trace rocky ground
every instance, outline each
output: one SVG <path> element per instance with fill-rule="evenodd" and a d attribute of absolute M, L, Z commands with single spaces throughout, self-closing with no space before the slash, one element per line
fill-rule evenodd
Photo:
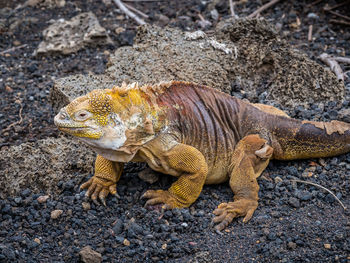
<path fill-rule="evenodd" d="M 211 226 L 212 212 L 219 203 L 232 200 L 232 193 L 228 185 L 205 186 L 197 202 L 188 209 L 168 211 L 163 214 L 145 210 L 139 197 L 148 189 L 167 188 L 173 179 L 164 175 L 157 183 L 149 184 L 140 180 L 136 175 L 144 166 L 129 165 L 118 186 L 119 199 L 108 198 L 106 207 L 87 202 L 78 188 L 79 184 L 90 175 L 91 156 L 79 155 L 64 167 L 55 165 L 74 153 L 74 149 L 67 149 L 62 153 L 56 151 L 55 141 L 63 141 L 53 123 L 54 112 L 49 101 L 51 88 L 56 79 L 79 73 L 103 73 L 112 54 L 123 46 L 131 46 L 135 37 L 137 24 L 123 15 L 110 1 L 66 1 L 64 6 L 59 7 L 62 1 L 40 1 L 34 6 L 23 6 L 25 1 L 0 1 L 0 87 L 1 91 L 0 110 L 0 170 L 4 173 L 0 185 L 0 262 L 77 262 L 88 255 L 104 262 L 347 262 L 350 258 L 350 226 L 349 215 L 331 195 L 318 187 L 292 182 L 296 178 L 320 184 L 334 192 L 346 207 L 350 207 L 350 154 L 332 158 L 303 161 L 285 162 L 272 161 L 260 179 L 260 206 L 249 223 L 243 224 L 240 219 L 236 220 L 222 233 L 215 232 Z M 260 14 L 279 29 L 278 35 L 322 65 L 317 58 L 323 52 L 339 56 L 350 56 L 349 40 L 350 36 L 349 26 L 336 22 L 343 19 L 325 10 L 326 4 L 333 7 L 346 1 L 282 1 Z M 218 22 L 230 17 L 229 1 L 150 1 L 129 3 L 149 16 L 146 22 L 163 27 L 167 25 L 186 31 L 204 30 L 209 36 Z M 113 43 L 100 46 L 88 46 L 69 55 L 55 54 L 32 55 L 43 39 L 42 31 L 50 25 L 53 19 L 69 19 L 81 13 L 91 11 L 97 16 L 102 27 L 106 28 Z M 265 103 L 272 103 L 287 111 L 292 117 L 313 120 L 325 120 L 340 119 L 350 122 L 348 109 L 350 101 L 350 73 L 344 83 L 344 94 L 336 94 L 345 99 L 341 102 L 322 101 L 315 103 L 309 101 L 293 106 L 267 100 L 266 96 L 255 96 L 241 91 L 233 82 L 231 93 L 237 96 Z M 6 197 L 6 182 L 16 174 L 22 173 L 19 169 L 41 177 L 36 180 L 26 182 L 28 186 L 18 184 L 14 195 Z M 266 1 L 243 1 L 235 7 L 236 14 L 241 17 L 249 15 Z M 52 192 L 42 180 L 46 174 L 56 172 L 57 176 L 52 182 Z M 350 14 L 350 3 L 331 10 L 344 15 Z M 309 25 L 313 25 L 313 41 L 307 41 Z M 44 156 L 38 163 L 34 157 L 38 155 Z M 341 64 L 344 71 L 349 70 L 349 65 Z M 8 169 L 10 161 L 13 173 Z M 13 47 L 13 51 L 2 52 Z"/>

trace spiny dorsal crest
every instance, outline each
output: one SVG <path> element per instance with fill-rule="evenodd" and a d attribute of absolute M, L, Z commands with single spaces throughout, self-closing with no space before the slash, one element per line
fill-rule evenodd
<path fill-rule="evenodd" d="M 131 84 L 126 84 L 124 81 L 120 87 L 116 86 L 113 87 L 112 90 L 113 93 L 117 94 L 122 97 L 127 96 L 129 91 L 134 89 L 139 89 L 138 83 L 136 82 L 135 82 Z"/>

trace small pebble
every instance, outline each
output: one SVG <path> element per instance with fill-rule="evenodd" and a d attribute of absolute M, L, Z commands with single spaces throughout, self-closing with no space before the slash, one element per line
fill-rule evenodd
<path fill-rule="evenodd" d="M 85 246 L 84 248 L 80 250 L 79 255 L 81 256 L 81 260 L 85 263 L 100 263 L 102 260 L 102 255 L 99 253 L 95 251 L 89 246 Z"/>
<path fill-rule="evenodd" d="M 38 202 L 40 203 L 44 203 L 48 200 L 49 196 L 47 195 L 43 195 L 45 196 L 39 196 L 37 199 Z"/>
<path fill-rule="evenodd" d="M 63 212 L 63 210 L 54 210 L 52 211 L 51 212 L 51 219 L 57 219 L 59 216 L 60 218 L 60 216 Z"/>
<path fill-rule="evenodd" d="M 300 203 L 298 199 L 294 197 L 290 197 L 292 198 L 289 198 L 289 203 L 292 207 L 296 208 L 300 207 Z"/>
<path fill-rule="evenodd" d="M 277 184 L 278 183 L 283 182 L 283 180 L 278 176 L 274 178 L 274 182 Z"/>
<path fill-rule="evenodd" d="M 217 10 L 218 9 L 214 9 L 210 11 L 211 18 L 215 21 L 217 21 L 219 18 L 219 14 Z"/>
<path fill-rule="evenodd" d="M 92 209 L 91 208 L 91 206 L 89 202 L 82 202 L 82 206 L 85 211 Z"/>
<path fill-rule="evenodd" d="M 330 249 L 331 248 L 331 244 L 327 243 L 325 243 L 324 246 L 325 249 Z"/>
<path fill-rule="evenodd" d="M 123 244 L 126 246 L 130 246 L 130 241 L 128 239 L 124 239 Z"/>

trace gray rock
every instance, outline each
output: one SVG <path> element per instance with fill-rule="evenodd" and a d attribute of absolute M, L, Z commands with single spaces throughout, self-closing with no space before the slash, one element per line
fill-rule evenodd
<path fill-rule="evenodd" d="M 86 13 L 82 13 L 72 18 L 71 20 L 67 21 L 60 19 L 55 22 L 43 31 L 44 41 L 41 42 L 36 50 L 35 49 L 34 55 L 39 54 L 56 52 L 65 54 L 69 54 L 78 51 L 86 45 L 103 45 L 112 43 L 112 41 L 108 35 L 106 29 L 101 26 L 100 25 L 95 15 L 91 11 Z"/>
<path fill-rule="evenodd" d="M 114 234 L 117 235 L 121 234 L 123 231 L 123 221 L 120 219 L 118 219 L 114 225 L 112 229 L 113 229 Z"/>
<path fill-rule="evenodd" d="M 170 21 L 169 17 L 166 16 L 162 14 L 157 14 L 155 17 L 158 25 L 161 26 L 166 26 Z"/>
<path fill-rule="evenodd" d="M 24 143 L 18 146 L 4 147 L 0 152 L 0 162 L 2 169 L 2 174 L 0 182 L 0 195 L 2 199 L 7 195 L 12 195 L 20 193 L 24 196 L 29 195 L 31 191 L 35 192 L 56 193 L 59 191 L 57 183 L 61 181 L 66 182 L 73 180 L 79 182 L 83 177 L 92 172 L 95 154 L 84 145 L 73 139 L 64 137 L 58 138 L 49 138 L 33 142 Z M 31 189 L 22 190 L 28 187 Z"/>
<path fill-rule="evenodd" d="M 151 184 L 152 184 L 158 181 L 159 179 L 159 175 L 154 171 L 150 168 L 147 168 L 138 173 L 138 177 L 142 180 L 147 182 Z"/>
<path fill-rule="evenodd" d="M 308 13 L 307 17 L 311 19 L 319 19 L 319 16 L 317 14 L 313 13 Z"/>
<path fill-rule="evenodd" d="M 217 10 L 218 9 L 214 9 L 210 11 L 211 18 L 215 21 L 217 21 L 219 18 L 219 14 Z"/>
<path fill-rule="evenodd" d="M 295 208 L 296 208 L 300 207 L 300 203 L 298 199 L 294 197 L 289 198 L 289 201 L 288 201 L 291 206 Z"/>

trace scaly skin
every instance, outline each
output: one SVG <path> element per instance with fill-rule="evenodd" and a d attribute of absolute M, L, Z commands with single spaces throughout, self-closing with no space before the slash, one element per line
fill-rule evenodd
<path fill-rule="evenodd" d="M 234 201 L 227 203 L 222 203 L 214 211 L 216 228 L 222 230 L 236 217 L 243 216 L 245 223 L 251 218 L 258 205 L 258 187 L 257 179 L 267 166 L 271 159 L 286 160 L 332 156 L 348 152 L 350 148 L 350 124 L 334 121 L 328 123 L 320 122 L 301 121 L 290 118 L 282 111 L 268 105 L 247 103 L 211 88 L 191 83 L 174 81 L 151 86 L 125 85 L 104 90 L 95 90 L 84 96 L 78 98 L 62 109 L 55 119 L 55 123 L 59 129 L 82 140 L 93 148 L 98 154 L 95 166 L 95 175 L 80 187 L 89 190 L 85 193 L 95 201 L 99 198 L 105 205 L 105 199 L 108 194 L 116 194 L 116 185 L 121 175 L 123 163 L 131 161 L 146 162 L 153 170 L 174 176 L 178 178 L 167 191 L 161 190 L 151 190 L 144 193 L 143 197 L 148 199 L 146 206 L 161 204 L 166 209 L 188 207 L 198 198 L 204 184 L 215 184 L 228 181 L 234 194 Z"/>

